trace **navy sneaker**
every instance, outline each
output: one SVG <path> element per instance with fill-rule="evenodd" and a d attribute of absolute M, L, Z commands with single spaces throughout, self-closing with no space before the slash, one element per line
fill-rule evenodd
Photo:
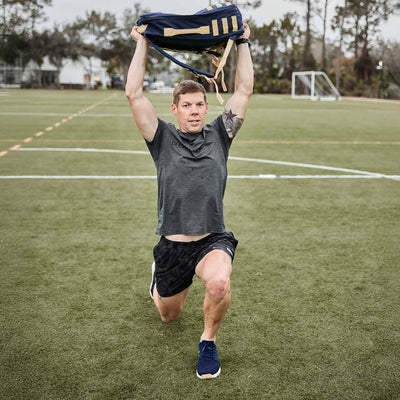
<path fill-rule="evenodd" d="M 151 268 L 152 270 L 152 279 L 149 291 L 150 292 L 150 296 L 154 301 L 153 295 L 154 287 L 156 282 L 155 277 L 155 263 L 154 261 Z"/>
<path fill-rule="evenodd" d="M 199 358 L 196 373 L 198 378 L 203 379 L 209 379 L 218 377 L 221 371 L 220 362 L 217 353 L 216 345 L 214 341 L 202 340 L 199 345 Z"/>

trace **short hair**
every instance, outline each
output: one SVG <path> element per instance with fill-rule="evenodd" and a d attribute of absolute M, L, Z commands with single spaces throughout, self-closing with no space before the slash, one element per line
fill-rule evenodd
<path fill-rule="evenodd" d="M 180 95 L 186 94 L 189 93 L 195 93 L 199 92 L 203 93 L 204 97 L 204 101 L 206 102 L 206 92 L 204 86 L 197 82 L 192 80 L 185 80 L 177 85 L 174 89 L 173 94 L 173 104 L 178 105 L 180 99 Z"/>

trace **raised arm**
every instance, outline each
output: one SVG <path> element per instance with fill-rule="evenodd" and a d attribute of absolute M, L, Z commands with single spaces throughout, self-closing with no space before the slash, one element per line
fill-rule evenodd
<path fill-rule="evenodd" d="M 146 40 L 141 34 L 137 32 L 137 26 L 132 29 L 131 35 L 137 42 L 135 53 L 132 59 L 128 73 L 126 85 L 126 94 L 137 126 L 140 132 L 147 141 L 151 142 L 153 139 L 158 126 L 158 122 L 156 112 L 153 106 L 147 98 L 143 94 L 143 87 L 148 45 Z"/>
<path fill-rule="evenodd" d="M 254 76 L 253 65 L 250 52 L 250 48 L 248 43 L 244 43 L 237 45 L 237 60 L 235 80 L 235 88 L 234 93 L 231 98 L 227 102 L 223 112 L 223 119 L 225 127 L 228 133 L 229 137 L 233 138 L 237 133 L 242 125 L 244 120 L 250 98 L 253 92 Z M 250 34 L 250 29 L 248 25 L 244 23 L 245 31 L 241 38 L 249 39 Z"/>

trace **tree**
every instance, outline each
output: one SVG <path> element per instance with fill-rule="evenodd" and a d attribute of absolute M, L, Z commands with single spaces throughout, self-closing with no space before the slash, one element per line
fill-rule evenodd
<path fill-rule="evenodd" d="M 33 38 L 37 22 L 44 20 L 45 16 L 43 10 L 46 5 L 50 5 L 53 0 L 2 0 L 1 3 L 2 18 L 0 20 L 0 28 L 1 32 L 0 43 L 0 57 L 6 64 L 13 65 L 18 64 L 23 70 L 34 52 L 32 50 L 36 44 Z"/>
<path fill-rule="evenodd" d="M 43 11 L 45 6 L 50 6 L 53 0 L 2 0 L 1 2 L 2 14 L 1 27 L 3 38 L 8 34 L 13 32 L 18 33 L 28 32 L 32 33 L 35 29 L 37 23 L 45 19 L 45 15 Z"/>
<path fill-rule="evenodd" d="M 360 27 L 362 15 L 361 6 L 363 0 L 347 0 L 345 4 L 345 10 L 344 14 L 345 18 L 349 19 L 350 21 L 351 30 L 350 30 L 353 40 L 350 45 L 350 47 L 354 52 L 354 57 L 356 60 L 359 56 L 359 45 L 361 37 L 360 32 Z"/>
<path fill-rule="evenodd" d="M 122 18 L 118 19 L 116 15 L 109 12 L 101 13 L 95 11 L 87 12 L 85 18 L 79 18 L 74 24 L 75 29 L 80 30 L 81 40 L 84 45 L 80 47 L 80 55 L 90 62 L 90 57 L 98 56 L 105 64 L 107 72 L 111 75 L 117 73 L 123 74 L 125 79 L 136 44 L 129 35 L 132 28 L 142 13 L 149 12 L 141 7 L 140 3 L 135 3 L 134 10 L 130 9 L 125 9 L 123 13 Z M 149 61 L 146 66 L 150 70 L 153 64 L 157 63 L 163 58 L 153 54 L 156 52 L 149 52 Z"/>
<path fill-rule="evenodd" d="M 279 30 L 280 34 L 280 40 L 283 45 L 284 51 L 281 53 L 283 57 L 283 72 L 282 77 L 286 79 L 291 79 L 292 72 L 296 69 L 296 64 L 299 58 L 298 54 L 300 47 L 301 30 L 297 23 L 297 19 L 298 17 L 297 13 L 286 13 L 280 21 L 280 26 Z"/>
<path fill-rule="evenodd" d="M 29 47 L 29 40 L 27 34 L 18 34 L 14 32 L 7 34 L 0 44 L 0 58 L 7 64 L 13 65 L 18 63 L 23 69 L 28 61 Z"/>
<path fill-rule="evenodd" d="M 229 92 L 232 92 L 234 88 L 235 63 L 235 54 L 236 53 L 232 52 L 229 54 L 228 61 L 229 69 L 228 71 L 227 88 Z M 231 1 L 235 4 L 236 4 L 238 8 L 243 9 L 255 9 L 261 6 L 262 2 L 261 0 L 249 0 L 245 1 Z M 248 24 L 251 21 L 247 21 Z"/>
<path fill-rule="evenodd" d="M 349 15 L 354 15 L 356 24 L 353 31 L 354 43 L 354 48 L 356 59 L 354 66 L 356 74 L 358 80 L 362 80 L 370 84 L 372 74 L 374 70 L 374 66 L 370 56 L 371 42 L 379 31 L 379 26 L 381 22 L 387 20 L 388 16 L 399 6 L 396 0 L 348 0 L 347 5 L 349 11 Z M 360 57 L 358 54 L 359 42 L 361 42 L 362 47 Z"/>
<path fill-rule="evenodd" d="M 281 36 L 279 23 L 274 20 L 269 24 L 263 24 L 261 27 L 251 26 L 252 36 L 252 41 L 254 44 L 253 56 L 256 85 L 256 91 L 264 92 L 268 92 L 268 87 L 271 81 L 278 78 L 279 69 L 276 65 L 276 59 L 278 52 L 278 44 Z"/>
<path fill-rule="evenodd" d="M 34 31 L 30 39 L 29 44 L 29 58 L 33 61 L 38 65 L 38 86 L 41 87 L 42 85 L 42 71 L 41 69 L 45 58 L 49 53 L 49 45 L 48 47 L 50 41 L 49 36 L 50 35 L 48 29 L 40 33 Z"/>
<path fill-rule="evenodd" d="M 27 19 L 28 28 L 32 34 L 36 30 L 37 24 L 46 20 L 47 18 L 44 11 L 45 6 L 48 6 L 52 4 L 52 0 L 34 0 L 32 1 L 28 1 L 25 7 Z"/>
<path fill-rule="evenodd" d="M 252 27 L 253 42 L 257 45 L 257 54 L 255 54 L 255 63 L 260 66 L 261 70 L 265 73 L 268 69 L 267 70 L 268 60 L 268 48 L 269 44 L 268 37 L 268 29 L 266 24 L 264 24 L 260 27 Z"/>
<path fill-rule="evenodd" d="M 24 22 L 24 18 L 22 14 L 22 9 L 24 5 L 28 1 L 1 0 L 2 13 L 1 28 L 3 41 L 5 40 L 6 36 L 13 33 L 18 34 L 23 33 L 25 29 Z"/>
<path fill-rule="evenodd" d="M 90 12 L 86 12 L 85 18 L 79 18 L 74 24 L 75 27 L 82 30 L 82 34 L 86 42 L 91 42 L 95 43 L 99 47 L 107 47 L 109 42 L 114 38 L 118 31 L 117 20 L 116 15 L 109 12 L 101 13 L 94 10 Z"/>
<path fill-rule="evenodd" d="M 77 55 L 86 72 L 89 76 L 89 84 L 91 83 L 93 74 L 93 58 L 100 57 L 101 49 L 95 43 L 93 39 L 90 41 L 86 40 L 87 32 L 82 22 L 78 21 L 78 22 L 73 23 L 65 28 L 65 31 L 76 46 Z"/>
<path fill-rule="evenodd" d="M 70 34 L 76 38 L 78 44 L 77 48 L 78 56 L 86 72 L 89 76 L 89 82 L 92 82 L 93 70 L 93 58 L 102 58 L 104 48 L 108 46 L 113 39 L 118 30 L 117 23 L 117 19 L 115 15 L 109 12 L 102 14 L 95 11 L 87 12 L 84 18 L 79 18 L 70 26 Z"/>
<path fill-rule="evenodd" d="M 316 67 L 316 62 L 312 54 L 311 47 L 312 42 L 311 25 L 311 20 L 315 12 L 313 0 L 291 0 L 294 1 L 299 2 L 305 5 L 306 11 L 305 19 L 306 21 L 305 39 L 304 42 L 303 52 L 301 60 L 301 68 L 304 70 L 314 70 Z"/>
<path fill-rule="evenodd" d="M 324 6 L 322 12 L 318 9 L 318 13 L 321 17 L 323 22 L 322 44 L 321 56 L 320 65 L 321 70 L 325 70 L 326 68 L 326 40 L 327 22 L 328 8 L 329 0 L 324 0 Z"/>
<path fill-rule="evenodd" d="M 60 79 L 59 79 L 61 70 L 64 64 L 64 60 L 69 59 L 77 61 L 79 57 L 79 44 L 75 35 L 71 34 L 71 30 L 68 26 L 61 30 L 56 25 L 51 33 L 50 31 L 48 39 L 48 52 L 49 60 L 56 68 L 56 87 L 60 87 Z"/>
<path fill-rule="evenodd" d="M 346 35 L 350 31 L 345 29 L 345 22 L 349 15 L 349 10 L 347 6 L 347 0 L 345 0 L 344 6 L 335 6 L 336 13 L 332 21 L 331 28 L 333 31 L 338 30 L 339 32 L 339 36 L 337 50 L 337 62 L 335 74 L 336 76 L 336 88 L 339 92 L 340 84 L 340 80 L 341 60 L 343 52 L 342 50 L 343 46 L 343 42 Z"/>
<path fill-rule="evenodd" d="M 387 68 L 390 77 L 392 81 L 400 87 L 400 42 L 389 42 L 385 44 L 385 51 L 383 57 L 380 59 L 383 59 L 383 64 L 384 68 Z"/>
<path fill-rule="evenodd" d="M 130 33 L 133 26 L 136 25 L 136 22 L 141 14 L 148 12 L 148 10 L 142 9 L 141 3 L 135 3 L 134 10 L 130 9 L 125 9 L 120 20 L 120 24 L 113 38 L 110 42 L 108 47 L 104 49 L 102 59 L 107 62 L 110 70 L 122 73 L 124 77 L 124 81 L 126 81 L 127 74 L 134 50 L 136 46 L 136 42 L 130 37 Z M 149 54 L 149 64 L 153 65 L 154 61 L 154 54 Z"/>
<path fill-rule="evenodd" d="M 281 36 L 279 29 L 279 25 L 274 19 L 270 24 L 264 25 L 264 33 L 268 44 L 267 65 L 268 75 L 274 79 L 278 77 L 278 73 L 279 69 L 276 66 L 276 59 L 278 47 L 278 41 Z"/>

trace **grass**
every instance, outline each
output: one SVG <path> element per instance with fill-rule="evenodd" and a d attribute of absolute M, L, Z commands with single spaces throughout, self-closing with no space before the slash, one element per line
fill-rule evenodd
<path fill-rule="evenodd" d="M 369 399 L 374 400 L 399 399 L 400 313 L 399 245 L 400 241 L 400 182 L 392 179 L 229 179 L 225 199 L 226 226 L 240 239 L 232 279 L 233 301 L 218 336 L 222 371 L 220 378 L 206 382 L 196 379 L 197 346 L 202 327 L 203 285 L 196 279 L 180 321 L 168 325 L 162 324 L 148 295 L 152 247 L 156 244 L 156 180 L 82 180 L 0 179 L 0 294 L 1 310 L 0 351 L 0 399 L 155 399 L 166 400 L 217 399 Z M 0 97 L 0 150 L 9 152 L 0 158 L 0 175 L 155 175 L 151 158 L 145 155 L 65 152 L 7 151 L 10 147 L 21 143 L 23 148 L 80 148 L 147 150 L 131 119 L 129 107 L 121 92 L 11 91 Z M 283 96 L 253 96 L 245 124 L 232 147 L 230 155 L 349 168 L 391 175 L 399 174 L 399 149 L 400 103 L 378 103 L 344 100 L 338 103 L 295 101 Z M 302 174 L 339 174 L 343 173 L 288 166 L 233 161 L 228 162 L 230 174 Z M 37 138 L 34 134 L 68 116 L 107 98 L 105 102 Z M 168 121 L 170 95 L 151 95 L 159 114 Z M 222 110 L 211 94 L 209 120 Z M 369 142 L 362 144 L 346 144 L 351 141 Z"/>

